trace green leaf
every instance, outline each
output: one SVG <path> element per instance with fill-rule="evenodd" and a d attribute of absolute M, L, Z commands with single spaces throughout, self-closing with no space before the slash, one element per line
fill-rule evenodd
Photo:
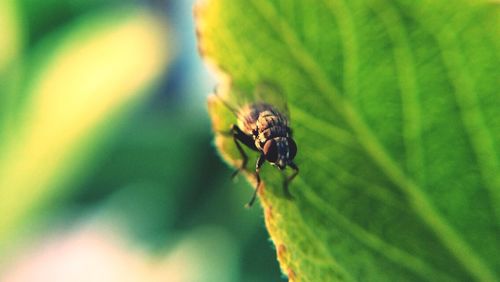
<path fill-rule="evenodd" d="M 264 187 L 260 194 L 267 228 L 275 245 L 282 270 L 292 281 L 498 281 L 500 274 L 500 178 L 499 156 L 500 134 L 500 99 L 498 95 L 498 49 L 498 4 L 493 1 L 342 1 L 257 0 L 253 1 L 214 0 L 200 5 L 196 9 L 200 52 L 218 71 L 222 86 L 220 96 L 230 102 L 238 99 L 237 95 L 249 95 L 261 81 L 271 81 L 283 89 L 291 111 L 291 122 L 298 148 L 296 162 L 300 168 L 299 176 L 290 187 L 295 200 L 284 199 L 279 171 L 268 165 L 263 168 Z M 209 105 L 215 131 L 227 130 L 235 118 L 218 99 L 211 98 Z M 240 160 L 231 137 L 216 136 L 216 142 L 223 157 L 233 165 L 239 165 Z M 253 184 L 253 165 L 249 166 L 247 175 Z"/>

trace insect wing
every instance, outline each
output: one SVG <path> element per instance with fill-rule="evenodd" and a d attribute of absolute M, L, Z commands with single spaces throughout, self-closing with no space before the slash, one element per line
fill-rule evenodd
<path fill-rule="evenodd" d="M 284 114 L 288 118 L 290 118 L 289 110 L 288 109 L 286 97 L 283 90 L 277 85 L 273 83 L 265 81 L 257 84 L 254 90 L 254 102 L 261 103 L 265 103 L 270 105 L 277 109 L 280 113 Z"/>
<path fill-rule="evenodd" d="M 244 91 L 231 85 L 227 85 L 226 87 L 220 87 L 223 89 L 216 88 L 213 93 L 217 100 L 223 104 L 225 108 L 232 112 L 234 116 L 238 116 L 238 112 L 244 107 L 250 104 L 254 103 L 253 93 Z"/>
<path fill-rule="evenodd" d="M 225 107 L 229 110 L 237 117 L 239 110 L 248 105 L 262 103 L 269 104 L 289 119 L 290 117 L 286 98 L 282 89 L 274 83 L 265 81 L 257 84 L 252 92 L 245 91 L 235 87 L 228 87 L 221 90 L 217 89 L 214 90 L 214 96 L 225 105 Z"/>

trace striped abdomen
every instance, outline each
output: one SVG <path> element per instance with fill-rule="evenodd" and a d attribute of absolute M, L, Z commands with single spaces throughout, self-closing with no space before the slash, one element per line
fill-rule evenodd
<path fill-rule="evenodd" d="M 288 119 L 281 113 L 272 106 L 268 104 L 252 104 L 241 109 L 238 114 L 239 125 L 242 130 L 249 135 L 252 135 L 255 141 L 256 147 L 261 150 L 267 140 L 278 137 L 289 137 L 290 133 Z"/>

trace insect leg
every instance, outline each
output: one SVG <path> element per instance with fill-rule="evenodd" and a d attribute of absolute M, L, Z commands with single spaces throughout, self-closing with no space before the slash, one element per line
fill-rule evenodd
<path fill-rule="evenodd" d="M 266 159 L 264 154 L 261 154 L 258 159 L 256 163 L 256 169 L 255 174 L 257 182 L 257 184 L 254 192 L 251 199 L 247 205 L 245 206 L 248 208 L 250 208 L 253 204 L 255 200 L 258 193 L 261 181 L 259 173 L 260 173 L 260 169 Z"/>
<path fill-rule="evenodd" d="M 239 172 L 245 169 L 247 164 L 248 158 L 248 157 L 241 146 L 240 142 L 244 144 L 248 147 L 254 150 L 256 150 L 254 142 L 253 137 L 246 134 L 236 125 L 232 125 L 231 130 L 233 137 L 233 139 L 242 158 L 242 163 L 240 167 L 236 170 L 232 174 L 231 178 L 235 178 Z"/>
<path fill-rule="evenodd" d="M 291 162 L 287 165 L 289 166 L 295 171 L 289 177 L 285 178 L 284 184 L 283 186 L 284 192 L 286 196 L 287 197 L 291 199 L 293 197 L 290 192 L 288 188 L 289 183 L 296 177 L 299 172 L 299 168 L 298 167 L 295 163 Z"/>

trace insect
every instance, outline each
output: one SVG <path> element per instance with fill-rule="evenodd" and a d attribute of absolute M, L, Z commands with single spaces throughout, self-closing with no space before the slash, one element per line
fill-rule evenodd
<path fill-rule="evenodd" d="M 230 109 L 237 117 L 237 124 L 232 124 L 228 135 L 232 136 L 235 144 L 241 156 L 242 160 L 241 166 L 232 174 L 232 178 L 236 177 L 238 173 L 245 170 L 248 161 L 248 157 L 242 147 L 242 144 L 251 149 L 260 153 L 255 165 L 255 175 L 257 182 L 256 187 L 251 199 L 246 207 L 251 207 L 256 199 L 261 183 L 260 170 L 265 161 L 278 168 L 282 173 L 284 177 L 283 188 L 285 194 L 288 198 L 292 197 L 287 186 L 299 172 L 299 168 L 293 161 L 297 153 L 297 146 L 292 136 L 292 131 L 290 127 L 289 116 L 284 98 L 276 95 L 281 93 L 276 87 L 268 83 L 261 83 L 255 89 L 254 97 L 256 101 L 245 103 L 242 107 L 236 108 L 230 105 L 223 99 L 219 97 L 226 107 Z M 293 171 L 291 175 L 287 177 L 285 173 L 286 167 L 290 167 Z"/>

